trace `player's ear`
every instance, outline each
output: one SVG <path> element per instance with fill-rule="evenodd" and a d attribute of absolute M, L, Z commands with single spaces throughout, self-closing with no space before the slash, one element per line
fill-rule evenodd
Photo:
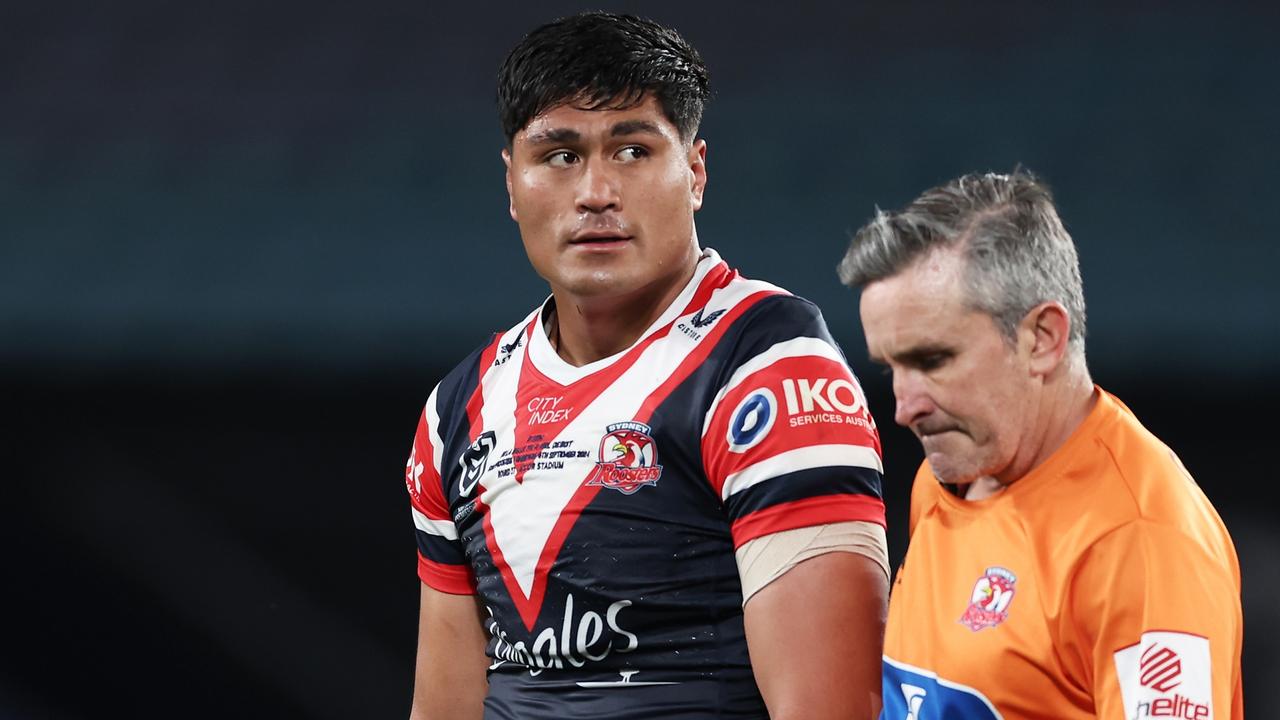
<path fill-rule="evenodd" d="M 691 173 L 691 194 L 692 206 L 695 211 L 701 208 L 707 179 L 706 168 L 706 141 L 697 137 L 690 145 L 688 157 Z"/>
<path fill-rule="evenodd" d="M 1068 351 L 1071 323 L 1068 312 L 1061 303 L 1054 301 L 1045 301 L 1032 308 L 1024 317 L 1019 326 L 1019 338 L 1027 349 L 1030 369 L 1033 374 L 1043 376 L 1052 373 L 1063 361 Z"/>
<path fill-rule="evenodd" d="M 505 148 L 500 152 L 505 166 L 505 182 L 509 200 L 509 213 L 513 221 L 518 222 L 517 212 L 514 203 L 514 198 L 512 194 L 512 166 L 510 149 Z"/>

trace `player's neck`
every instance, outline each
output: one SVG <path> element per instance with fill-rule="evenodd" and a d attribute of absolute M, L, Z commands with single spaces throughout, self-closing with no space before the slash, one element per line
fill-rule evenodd
<path fill-rule="evenodd" d="M 632 346 L 684 290 L 696 271 L 697 259 L 696 254 L 693 261 L 679 273 L 628 295 L 583 297 L 553 289 L 554 306 L 546 322 L 548 337 L 560 357 L 568 363 L 579 367 L 616 354 Z"/>

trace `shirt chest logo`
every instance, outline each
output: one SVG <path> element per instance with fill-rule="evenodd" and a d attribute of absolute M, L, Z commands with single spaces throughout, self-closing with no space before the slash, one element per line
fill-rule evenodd
<path fill-rule="evenodd" d="M 986 569 L 983 576 L 978 579 L 973 588 L 968 606 L 958 621 L 974 632 L 1000 625 L 1008 618 L 1009 607 L 1015 594 L 1016 575 L 1008 569 L 996 565 Z"/>
<path fill-rule="evenodd" d="M 662 465 L 658 464 L 656 444 L 651 434 L 651 428 L 644 423 L 630 421 L 608 425 L 599 447 L 597 463 L 587 481 L 588 485 L 600 486 L 615 490 L 625 495 L 632 495 L 645 486 L 655 486 L 662 473 Z"/>

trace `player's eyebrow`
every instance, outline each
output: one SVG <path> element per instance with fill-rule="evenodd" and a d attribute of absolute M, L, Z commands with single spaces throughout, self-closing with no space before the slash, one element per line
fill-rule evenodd
<path fill-rule="evenodd" d="M 650 134 L 659 136 L 663 135 L 658 126 L 652 122 L 647 120 L 627 120 L 615 124 L 611 129 L 610 135 L 614 137 L 636 134 Z"/>
<path fill-rule="evenodd" d="M 534 145 L 544 145 L 563 144 L 577 142 L 581 140 L 581 135 L 577 131 L 566 128 L 553 128 L 528 134 L 525 139 L 527 144 Z"/>

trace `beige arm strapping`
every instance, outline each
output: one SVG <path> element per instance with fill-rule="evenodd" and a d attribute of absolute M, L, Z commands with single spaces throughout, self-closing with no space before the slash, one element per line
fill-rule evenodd
<path fill-rule="evenodd" d="M 742 585 L 744 605 L 757 592 L 803 561 L 830 552 L 850 552 L 863 555 L 878 563 L 889 578 L 886 535 L 882 525 L 865 521 L 848 521 L 777 532 L 751 540 L 741 546 L 735 553 Z"/>

